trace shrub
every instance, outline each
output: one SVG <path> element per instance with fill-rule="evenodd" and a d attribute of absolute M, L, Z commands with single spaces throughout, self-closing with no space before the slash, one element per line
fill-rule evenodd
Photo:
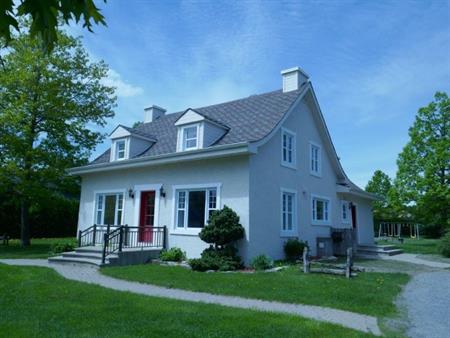
<path fill-rule="evenodd" d="M 225 205 L 223 209 L 213 212 L 210 217 L 206 226 L 202 230 L 199 235 L 200 239 L 207 243 L 214 245 L 216 249 L 227 245 L 243 238 L 244 234 L 244 229 L 240 223 L 239 216 L 230 208 Z"/>
<path fill-rule="evenodd" d="M 252 267 L 256 270 L 264 270 L 269 269 L 273 267 L 273 260 L 269 257 L 268 256 L 263 254 L 264 255 L 259 255 L 253 258 L 251 264 Z"/>
<path fill-rule="evenodd" d="M 186 255 L 185 254 L 180 248 L 176 247 L 172 247 L 171 249 L 167 250 L 162 250 L 160 254 L 160 259 L 163 261 L 169 261 L 180 262 L 186 259 Z"/>
<path fill-rule="evenodd" d="M 67 239 L 65 240 L 59 240 L 51 244 L 50 249 L 50 253 L 54 254 L 71 251 L 75 250 L 77 246 L 77 241 L 74 239 Z"/>
<path fill-rule="evenodd" d="M 291 238 L 286 241 L 284 245 L 284 251 L 287 259 L 291 261 L 294 261 L 301 258 L 304 249 L 307 245 L 306 242 L 301 241 L 297 239 Z"/>
<path fill-rule="evenodd" d="M 441 238 L 441 242 L 439 246 L 439 250 L 442 255 L 450 258 L 450 231 L 449 231 Z"/>
<path fill-rule="evenodd" d="M 220 271 L 233 271 L 238 269 L 242 267 L 241 261 L 240 257 L 236 255 L 236 249 L 233 247 L 227 247 L 223 249 L 217 250 L 211 247 L 204 250 L 201 255 L 201 258 L 195 259 L 191 259 L 189 263 L 192 269 L 196 271 L 205 271 L 209 270 Z"/>

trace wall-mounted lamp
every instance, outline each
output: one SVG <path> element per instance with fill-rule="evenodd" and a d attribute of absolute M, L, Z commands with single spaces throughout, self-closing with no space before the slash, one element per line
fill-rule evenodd
<path fill-rule="evenodd" d="M 166 197 L 166 193 L 162 185 L 161 184 L 160 191 L 160 196 L 164 198 Z"/>
<path fill-rule="evenodd" d="M 131 187 L 128 191 L 128 196 L 133 199 L 134 199 L 134 192 L 132 188 Z"/>

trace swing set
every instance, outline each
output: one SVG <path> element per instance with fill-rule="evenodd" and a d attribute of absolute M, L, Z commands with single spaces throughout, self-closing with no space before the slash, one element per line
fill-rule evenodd
<path fill-rule="evenodd" d="M 411 223 L 386 222 L 380 222 L 378 233 L 378 238 L 396 238 L 400 239 L 404 236 L 408 236 L 413 239 L 420 239 L 419 224 Z"/>

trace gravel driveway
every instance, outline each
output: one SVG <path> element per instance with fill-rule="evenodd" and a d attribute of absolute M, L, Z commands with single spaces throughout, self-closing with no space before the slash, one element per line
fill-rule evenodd
<path fill-rule="evenodd" d="M 407 333 L 408 336 L 414 338 L 443 338 L 450 337 L 450 271 L 444 270 L 445 271 L 427 272 L 418 274 L 414 276 L 410 283 L 407 284 L 402 295 L 401 303 L 406 306 L 408 314 L 409 323 Z"/>

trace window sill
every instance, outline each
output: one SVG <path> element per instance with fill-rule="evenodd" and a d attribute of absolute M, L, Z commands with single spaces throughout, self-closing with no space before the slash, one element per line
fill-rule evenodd
<path fill-rule="evenodd" d="M 175 229 L 170 232 L 170 235 L 174 235 L 189 236 L 198 236 L 200 232 L 203 228 L 195 228 L 193 229 Z"/>
<path fill-rule="evenodd" d="M 313 176 L 318 177 L 316 178 L 321 178 L 322 177 L 321 173 L 318 173 L 310 171 L 310 175 Z"/>
<path fill-rule="evenodd" d="M 286 231 L 281 230 L 280 233 L 280 237 L 298 237 L 298 232 L 294 230 Z"/>
<path fill-rule="evenodd" d="M 283 167 L 285 167 L 293 170 L 297 170 L 297 168 L 296 164 L 291 164 L 287 162 L 282 162 L 279 164 Z"/>
<path fill-rule="evenodd" d="M 331 222 L 329 221 L 313 221 L 312 220 L 311 225 L 316 226 L 331 226 Z"/>

